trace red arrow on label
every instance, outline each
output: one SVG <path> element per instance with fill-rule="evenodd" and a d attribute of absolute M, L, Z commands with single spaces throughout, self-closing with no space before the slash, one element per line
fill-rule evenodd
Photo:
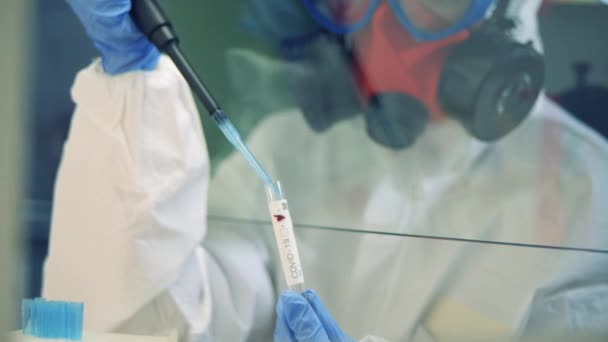
<path fill-rule="evenodd" d="M 272 215 L 278 220 L 276 221 L 280 222 L 286 218 L 282 215 Z"/>

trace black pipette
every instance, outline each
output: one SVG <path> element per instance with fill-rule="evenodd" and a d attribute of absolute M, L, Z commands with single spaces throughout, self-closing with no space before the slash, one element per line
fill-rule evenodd
<path fill-rule="evenodd" d="M 131 16 L 138 27 L 159 50 L 166 53 L 172 60 L 203 105 L 208 113 L 212 116 L 221 110 L 204 84 L 198 76 L 184 55 L 179 47 L 179 40 L 170 21 L 156 0 L 132 0 Z"/>
<path fill-rule="evenodd" d="M 171 59 L 212 118 L 218 125 L 224 135 L 243 156 L 261 180 L 278 194 L 277 185 L 253 155 L 242 139 L 239 133 L 225 115 L 204 84 L 194 70 L 179 47 L 179 40 L 170 21 L 156 0 L 132 0 L 132 6 L 130 14 L 134 22 L 137 26 L 159 50 L 166 53 Z"/>
<path fill-rule="evenodd" d="M 297 250 L 295 236 L 293 232 L 293 225 L 287 207 L 287 202 L 282 193 L 279 186 L 270 177 L 243 142 L 235 128 L 225 116 L 200 79 L 188 62 L 178 46 L 179 41 L 167 17 L 162 10 L 156 0 L 132 0 L 131 16 L 139 28 L 158 49 L 168 54 L 185 78 L 208 112 L 229 140 L 240 152 L 269 189 L 269 207 L 271 215 L 277 214 L 289 218 L 282 223 L 275 218 L 273 225 L 280 253 L 284 273 L 289 287 L 302 293 L 304 285 L 304 280 Z M 294 278 L 292 268 L 297 269 L 297 277 Z M 284 241 L 289 241 L 289 247 L 285 247 Z"/>

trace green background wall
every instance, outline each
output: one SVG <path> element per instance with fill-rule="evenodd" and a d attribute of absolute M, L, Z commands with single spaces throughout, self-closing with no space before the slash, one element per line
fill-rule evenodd
<path fill-rule="evenodd" d="M 245 138 L 250 132 L 252 127 L 257 123 L 264 113 L 247 113 L 230 105 L 236 100 L 227 76 L 226 55 L 227 50 L 231 48 L 244 48 L 263 52 L 264 49 L 260 43 L 249 37 L 239 25 L 239 13 L 240 1 L 234 0 L 168 0 L 163 2 L 167 12 L 171 16 L 181 40 L 181 45 L 193 65 L 219 103 L 226 111 L 228 116 L 235 124 Z M 219 162 L 234 150 L 199 104 L 199 109 L 202 118 L 213 170 Z"/>

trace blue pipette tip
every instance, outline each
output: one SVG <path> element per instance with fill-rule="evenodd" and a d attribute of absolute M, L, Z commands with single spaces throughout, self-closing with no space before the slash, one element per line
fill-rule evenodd
<path fill-rule="evenodd" d="M 83 303 L 59 301 L 51 301 L 40 298 L 34 299 L 24 299 L 22 302 L 21 312 L 22 320 L 22 331 L 24 335 L 28 335 L 44 339 L 54 339 L 81 340 L 83 331 Z"/>
<path fill-rule="evenodd" d="M 276 180 L 276 182 L 265 183 L 266 187 L 265 186 L 267 198 L 269 202 L 284 199 L 282 191 L 280 182 Z"/>
<path fill-rule="evenodd" d="M 280 187 L 275 183 L 267 172 L 258 161 L 242 139 L 236 128 L 221 110 L 217 110 L 211 115 L 221 131 L 228 140 L 243 157 L 245 160 L 251 167 L 264 184 L 271 189 L 274 197 L 280 197 L 281 193 Z"/>
<path fill-rule="evenodd" d="M 277 198 L 282 198 L 282 191 L 280 187 L 280 182 L 279 184 L 278 181 L 272 183 L 271 189 L 276 199 Z"/>

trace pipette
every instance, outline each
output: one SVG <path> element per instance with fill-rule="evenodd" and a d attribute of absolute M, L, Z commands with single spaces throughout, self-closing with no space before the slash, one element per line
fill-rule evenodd
<path fill-rule="evenodd" d="M 194 70 L 179 47 L 179 40 L 168 18 L 156 0 L 132 0 L 131 16 L 138 27 L 159 50 L 165 52 L 172 60 L 193 91 L 201 102 L 205 109 L 229 141 L 242 155 L 265 185 L 271 189 L 278 196 L 278 189 L 270 176 L 253 155 L 242 139 L 238 132 L 224 113 Z"/>
<path fill-rule="evenodd" d="M 293 228 L 293 223 L 288 209 L 288 205 L 280 187 L 280 183 L 275 183 L 251 152 L 244 142 L 236 129 L 221 109 L 185 57 L 179 47 L 179 41 L 168 18 L 156 0 L 132 0 L 131 16 L 138 27 L 159 50 L 165 52 L 172 60 L 202 104 L 229 141 L 242 155 L 266 186 L 269 209 L 276 241 L 280 256 L 282 267 L 287 284 L 290 289 L 300 292 L 304 291 L 304 279 Z"/>

